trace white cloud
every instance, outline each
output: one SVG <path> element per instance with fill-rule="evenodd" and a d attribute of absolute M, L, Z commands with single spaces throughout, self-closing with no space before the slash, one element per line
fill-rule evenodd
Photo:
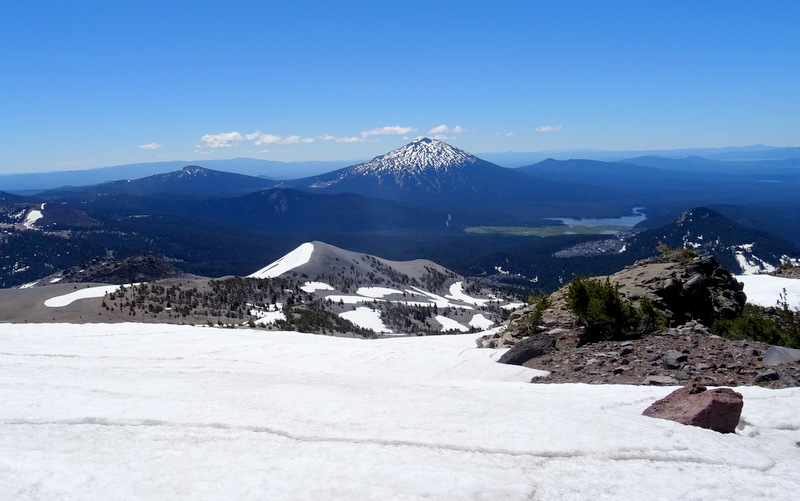
<path fill-rule="evenodd" d="M 360 137 L 343 137 L 335 140 L 336 142 L 341 143 L 352 143 L 363 142 L 366 140 Z"/>
<path fill-rule="evenodd" d="M 361 132 L 361 137 L 367 137 L 377 135 L 401 135 L 416 131 L 418 129 L 411 127 L 398 126 L 390 126 L 375 128 L 369 131 Z"/>
<path fill-rule="evenodd" d="M 237 131 L 229 132 L 215 134 L 206 134 L 199 139 L 204 143 L 204 147 L 213 148 L 232 147 L 237 145 L 244 141 L 244 137 Z"/>
<path fill-rule="evenodd" d="M 550 132 L 561 131 L 562 129 L 562 125 L 550 126 L 552 125 L 548 125 L 544 126 L 538 127 L 533 130 L 536 132 Z"/>
<path fill-rule="evenodd" d="M 288 144 L 309 143 L 315 140 L 312 138 L 304 138 L 298 135 L 282 136 L 261 133 L 260 131 L 256 131 L 256 132 L 248 134 L 244 136 L 246 140 L 254 141 L 254 144 L 258 146 L 272 144 Z"/>
<path fill-rule="evenodd" d="M 139 149 L 146 149 L 153 150 L 162 149 L 163 145 L 153 142 L 150 143 L 141 145 L 138 146 Z"/>
<path fill-rule="evenodd" d="M 317 136 L 317 139 L 325 141 L 337 140 L 337 138 L 335 136 L 331 135 L 325 135 L 321 136 Z"/>
<path fill-rule="evenodd" d="M 505 134 L 506 137 L 515 138 L 519 136 L 514 132 L 509 132 Z"/>
<path fill-rule="evenodd" d="M 432 139 L 443 141 L 456 139 L 456 137 L 452 136 L 448 136 L 444 134 L 437 134 L 430 137 Z"/>
<path fill-rule="evenodd" d="M 429 134 L 459 133 L 468 131 L 459 125 L 452 128 L 448 127 L 445 123 L 441 125 L 433 128 L 428 131 Z"/>

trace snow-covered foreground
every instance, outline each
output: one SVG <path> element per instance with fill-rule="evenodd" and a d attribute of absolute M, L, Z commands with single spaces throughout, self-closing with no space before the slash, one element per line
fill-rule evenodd
<path fill-rule="evenodd" d="M 642 410 L 672 389 L 651 387 L 528 384 L 534 370 L 493 363 L 500 351 L 474 349 L 474 335 L 361 340 L 299 334 L 140 324 L 90 325 L 0 325 L 0 499 L 460 499 L 772 499 L 795 499 L 800 488 L 800 389 L 776 390 L 745 388 L 744 424 L 737 434 L 727 435 L 642 416 Z"/>

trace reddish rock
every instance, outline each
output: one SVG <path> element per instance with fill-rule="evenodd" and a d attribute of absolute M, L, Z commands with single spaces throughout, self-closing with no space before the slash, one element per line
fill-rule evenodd
<path fill-rule="evenodd" d="M 653 417 L 672 420 L 683 424 L 701 427 L 723 433 L 730 433 L 734 432 L 739 421 L 743 405 L 742 395 L 728 388 L 721 388 L 708 391 L 701 385 L 695 383 L 674 391 L 662 399 L 655 402 L 643 412 L 643 415 Z"/>

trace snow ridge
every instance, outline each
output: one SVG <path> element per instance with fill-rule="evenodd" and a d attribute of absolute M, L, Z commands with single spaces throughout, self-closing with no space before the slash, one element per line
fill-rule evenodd
<path fill-rule="evenodd" d="M 309 262 L 314 251 L 314 245 L 311 243 L 304 243 L 288 254 L 256 272 L 248 276 L 248 278 L 274 278 L 305 264 Z"/>
<path fill-rule="evenodd" d="M 478 158 L 462 150 L 440 141 L 428 138 L 419 138 L 404 146 L 377 157 L 370 161 L 357 165 L 352 168 L 353 173 L 371 174 L 406 173 L 421 173 L 428 170 L 444 171 L 480 162 Z"/>

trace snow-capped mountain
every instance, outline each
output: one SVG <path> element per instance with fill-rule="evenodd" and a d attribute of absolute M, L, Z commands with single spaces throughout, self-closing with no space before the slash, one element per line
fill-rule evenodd
<path fill-rule="evenodd" d="M 319 176 L 294 181 L 287 184 L 302 189 L 330 193 L 352 192 L 382 198 L 410 201 L 436 206 L 455 206 L 479 203 L 484 207 L 495 204 L 500 200 L 519 200 L 527 198 L 539 190 L 541 183 L 535 178 L 488 162 L 444 142 L 428 138 L 419 138 L 402 147 L 375 158 L 367 162 Z M 546 194 L 554 191 L 546 188 Z M 545 185 L 556 184 L 545 181 Z"/>
<path fill-rule="evenodd" d="M 308 188 L 330 191 L 359 191 L 367 189 L 373 192 L 377 188 L 383 196 L 399 191 L 404 193 L 423 192 L 443 194 L 451 190 L 478 190 L 481 186 L 473 184 L 473 178 L 486 170 L 495 172 L 502 171 L 511 171 L 482 160 L 464 151 L 443 142 L 427 138 L 419 138 L 402 147 L 375 158 L 367 162 L 312 178 L 307 184 Z"/>

